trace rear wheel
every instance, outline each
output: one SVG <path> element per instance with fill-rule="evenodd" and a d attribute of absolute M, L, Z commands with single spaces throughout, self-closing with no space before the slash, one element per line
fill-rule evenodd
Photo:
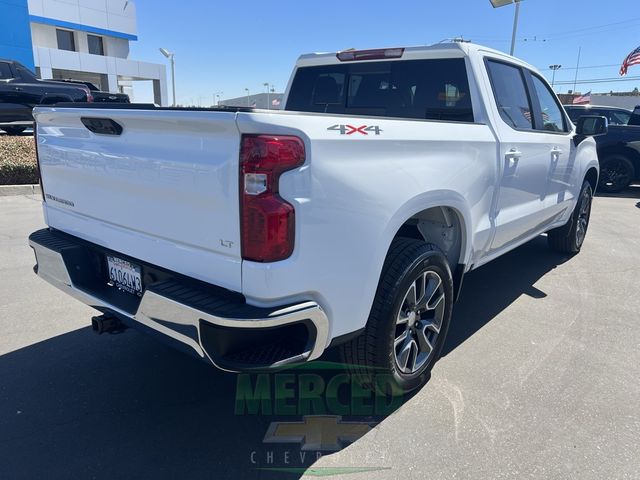
<path fill-rule="evenodd" d="M 26 130 L 27 127 L 19 126 L 7 126 L 5 127 L 1 127 L 1 129 L 5 131 L 8 135 L 18 135 Z"/>
<path fill-rule="evenodd" d="M 579 252 L 585 240 L 590 218 L 593 195 L 593 190 L 590 183 L 585 180 L 582 187 L 579 198 L 573 213 L 566 225 L 548 232 L 548 242 L 550 247 L 554 250 L 565 253 L 570 253 L 574 254 Z"/>
<path fill-rule="evenodd" d="M 375 389 L 382 393 L 389 393 L 389 386 L 395 391 L 410 391 L 420 387 L 428 381 L 430 371 L 440 355 L 450 322 L 453 300 L 453 282 L 451 272 L 445 256 L 436 246 L 419 240 L 400 238 L 393 241 L 384 265 L 373 306 L 364 333 L 342 347 L 343 360 L 347 366 L 368 388 Z"/>
<path fill-rule="evenodd" d="M 607 193 L 616 193 L 626 188 L 634 178 L 634 167 L 630 160 L 624 156 L 620 155 L 611 155 L 604 158 L 601 162 L 600 175 L 600 179 L 598 187 L 599 191 Z"/>

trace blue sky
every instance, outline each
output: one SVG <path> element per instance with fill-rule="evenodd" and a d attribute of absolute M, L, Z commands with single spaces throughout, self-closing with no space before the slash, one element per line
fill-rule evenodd
<path fill-rule="evenodd" d="M 457 36 L 509 52 L 514 10 L 512 5 L 493 10 L 489 0 L 396 0 L 392 2 L 332 0 L 317 2 L 303 0 L 237 1 L 215 0 L 136 0 L 139 41 L 131 43 L 131 58 L 158 63 L 164 61 L 157 47 L 164 47 L 176 53 L 177 103 L 211 105 L 214 92 L 223 91 L 222 98 L 245 96 L 245 87 L 252 93 L 265 92 L 264 82 L 273 83 L 278 92 L 284 91 L 295 59 L 302 53 L 388 46 L 405 46 L 429 44 Z M 523 0 L 515 55 L 544 70 L 551 64 L 563 65 L 556 75 L 557 90 L 563 92 L 572 89 L 579 46 L 582 48 L 578 81 L 601 78 L 619 78 L 619 66 L 629 52 L 640 45 L 640 11 L 636 8 L 639 0 L 611 0 L 607 2 L 568 0 Z M 639 77 L 629 82 L 578 84 L 576 91 L 619 91 L 640 88 L 640 66 L 630 67 L 628 77 Z M 152 101 L 150 86 L 138 86 L 136 90 L 136 101 Z"/>

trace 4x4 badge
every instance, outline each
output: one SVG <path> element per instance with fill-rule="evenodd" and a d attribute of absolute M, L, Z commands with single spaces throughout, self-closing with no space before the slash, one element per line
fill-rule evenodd
<path fill-rule="evenodd" d="M 338 124 L 327 128 L 327 130 L 332 131 L 339 131 L 341 135 L 351 135 L 357 133 L 365 135 L 369 135 L 369 132 L 374 132 L 377 136 L 383 131 L 380 127 L 376 125 L 372 126 L 363 125 L 358 127 L 350 125 L 338 125 Z"/>

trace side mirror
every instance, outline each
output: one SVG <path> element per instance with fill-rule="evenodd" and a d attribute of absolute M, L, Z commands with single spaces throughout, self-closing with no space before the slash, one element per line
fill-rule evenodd
<path fill-rule="evenodd" d="M 606 117 L 602 116 L 588 115 L 583 115 L 577 121 L 576 130 L 576 134 L 580 136 L 598 136 L 608 134 L 608 121 Z"/>

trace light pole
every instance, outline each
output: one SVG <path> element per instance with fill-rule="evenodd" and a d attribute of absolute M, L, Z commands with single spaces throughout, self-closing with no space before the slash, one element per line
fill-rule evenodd
<path fill-rule="evenodd" d="M 246 91 L 247 97 L 247 107 L 251 106 L 250 105 L 250 92 L 248 88 L 243 89 Z"/>
<path fill-rule="evenodd" d="M 515 3 L 515 9 L 514 22 L 512 34 L 512 39 L 511 44 L 510 55 L 514 56 L 516 38 L 518 23 L 519 18 L 520 4 L 522 0 L 489 0 L 494 8 L 502 7 L 510 4 Z"/>
<path fill-rule="evenodd" d="M 270 93 L 269 88 L 270 90 L 270 84 L 267 82 L 262 85 L 265 86 L 267 90 L 267 109 L 270 109 Z"/>
<path fill-rule="evenodd" d="M 164 48 L 159 48 L 160 51 L 164 56 L 170 60 L 171 64 L 172 84 L 173 102 L 172 106 L 176 106 L 176 95 L 175 72 L 175 55 L 171 52 Z"/>
<path fill-rule="evenodd" d="M 214 107 L 219 106 L 219 102 L 220 96 L 223 92 L 222 91 L 218 91 L 213 93 L 213 105 Z M 217 97 L 217 102 L 216 100 Z"/>
<path fill-rule="evenodd" d="M 560 69 L 563 66 L 559 64 L 554 64 L 549 66 L 549 68 L 553 71 L 552 78 L 552 87 L 554 87 L 555 77 L 556 71 Z"/>

